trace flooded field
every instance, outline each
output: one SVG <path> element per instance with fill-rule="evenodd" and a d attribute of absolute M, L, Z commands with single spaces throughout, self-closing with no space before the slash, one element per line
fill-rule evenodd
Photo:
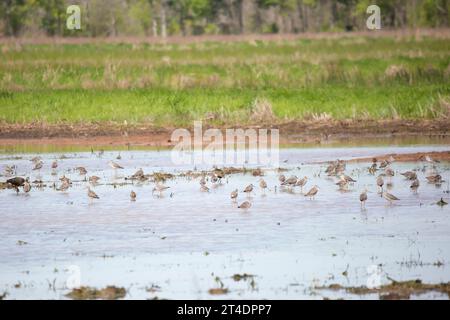
<path fill-rule="evenodd" d="M 200 191 L 201 170 L 213 170 L 207 166 L 176 166 L 171 164 L 169 150 L 108 150 L 103 153 L 86 151 L 54 150 L 50 153 L 26 153 L 9 149 L 0 155 L 1 183 L 14 176 L 29 177 L 32 188 L 29 193 L 6 188 L 0 191 L 0 295 L 7 299 L 66 299 L 73 283 L 94 288 L 104 288 L 110 285 L 126 289 L 125 299 L 244 299 L 378 299 L 380 293 L 371 291 L 362 293 L 344 288 L 377 287 L 396 281 L 419 280 L 430 285 L 450 282 L 450 209 L 448 205 L 437 205 L 438 201 L 449 202 L 450 162 L 433 163 L 425 161 L 407 162 L 393 161 L 387 166 L 395 172 L 393 177 L 384 176 L 384 190 L 401 199 L 391 204 L 378 193 L 377 177 L 386 171 L 380 168 L 372 175 L 367 170 L 373 163 L 346 163 L 345 174 L 356 180 L 339 190 L 339 175 L 326 175 L 327 162 L 382 155 L 450 150 L 448 145 L 418 145 L 413 147 L 287 148 L 280 150 L 281 171 L 274 168 L 262 168 L 263 177 L 255 176 L 252 169 L 225 175 L 221 182 L 212 183 L 209 173 L 205 176 L 209 192 Z M 279 178 L 281 174 L 286 176 L 309 177 L 302 194 L 301 187 L 288 188 L 280 185 Z M 449 295 L 441 290 L 424 290 L 408 298 L 448 299 Z M 156 173 L 174 174 L 163 183 L 170 189 L 154 192 Z M 420 183 L 417 193 L 409 187 L 412 182 L 399 173 L 415 172 Z M 150 177 L 146 179 L 128 180 L 140 167 Z M 73 183 L 66 191 L 59 191 L 63 174 Z M 428 183 L 426 176 L 441 174 L 443 183 Z M 319 188 L 314 200 L 304 196 L 315 184 Z M 38 155 L 43 163 L 42 169 L 32 170 L 35 164 L 30 160 Z M 360 202 L 360 193 L 367 189 L 368 199 L 363 207 Z M 107 164 L 111 159 L 125 168 L 114 170 Z M 88 185 L 100 198 L 91 200 L 87 194 Z M 256 187 L 248 196 L 242 192 L 250 183 Z M 251 207 L 245 210 L 237 207 L 244 201 L 250 201 Z M 239 189 L 237 201 L 230 200 L 230 192 Z M 100 178 L 96 185 L 86 181 L 94 175 Z M 15 166 L 15 174 L 8 175 L 4 168 Z M 258 184 L 262 177 L 268 185 L 263 191 Z M 137 193 L 136 201 L 130 201 L 130 191 Z M 88 173 L 80 174 L 76 167 L 84 167 Z M 50 168 L 55 159 L 58 165 L 55 169 Z"/>

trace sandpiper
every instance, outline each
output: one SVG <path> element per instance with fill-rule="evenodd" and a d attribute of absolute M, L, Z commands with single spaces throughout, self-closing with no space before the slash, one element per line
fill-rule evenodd
<path fill-rule="evenodd" d="M 383 169 L 387 167 L 390 163 L 388 160 L 384 160 L 380 163 L 379 168 L 382 169 Z"/>
<path fill-rule="evenodd" d="M 284 181 L 281 185 L 283 186 L 287 186 L 291 187 L 296 185 L 294 184 L 296 184 L 298 179 L 297 176 L 292 176 L 290 177 Z"/>
<path fill-rule="evenodd" d="M 101 178 L 97 176 L 93 175 L 95 176 L 90 176 L 89 178 L 89 182 L 92 184 L 97 184 L 98 182 Z"/>
<path fill-rule="evenodd" d="M 253 184 L 251 184 L 247 186 L 242 192 L 247 193 L 247 196 L 249 196 L 253 190 L 253 186 L 254 188 Z"/>
<path fill-rule="evenodd" d="M 432 157 L 428 155 L 425 155 L 424 158 L 425 161 L 431 163 L 439 163 L 440 161 L 430 158 Z"/>
<path fill-rule="evenodd" d="M 284 183 L 286 179 L 285 174 L 284 176 L 283 174 L 279 176 L 278 179 L 280 183 L 280 184 Z"/>
<path fill-rule="evenodd" d="M 355 180 L 351 177 L 347 175 L 343 174 L 341 174 L 340 177 L 340 179 L 348 183 L 352 182 L 350 183 L 353 183 L 357 181 Z"/>
<path fill-rule="evenodd" d="M 367 194 L 367 189 L 363 191 L 360 195 L 359 200 L 360 198 L 361 207 L 365 207 L 365 203 L 367 200 L 368 199 Z"/>
<path fill-rule="evenodd" d="M 27 179 L 24 183 L 23 187 L 23 191 L 26 193 L 27 193 L 31 191 L 31 185 L 28 181 Z"/>
<path fill-rule="evenodd" d="M 115 170 L 120 169 L 125 169 L 122 166 L 115 162 L 111 161 L 108 162 L 110 163 L 108 163 L 111 168 Z"/>
<path fill-rule="evenodd" d="M 436 175 L 427 176 L 426 179 L 427 179 L 429 183 L 439 183 L 443 182 L 442 177 L 442 176 L 438 174 Z"/>
<path fill-rule="evenodd" d="M 94 199 L 99 199 L 99 196 L 92 190 L 88 187 L 88 196 L 91 200 Z"/>
<path fill-rule="evenodd" d="M 152 195 L 155 191 L 159 192 L 160 197 L 161 196 L 163 191 L 170 188 L 169 186 L 165 186 L 159 183 L 157 183 L 153 189 L 152 191 Z"/>
<path fill-rule="evenodd" d="M 391 177 L 393 177 L 395 174 L 394 170 L 392 168 L 388 167 L 385 169 L 385 172 L 386 176 Z"/>
<path fill-rule="evenodd" d="M 131 201 L 136 201 L 137 194 L 132 190 L 130 193 L 130 197 Z"/>
<path fill-rule="evenodd" d="M 392 205 L 393 201 L 396 201 L 401 200 L 395 196 L 391 194 L 386 192 L 382 192 L 382 196 L 391 203 Z"/>
<path fill-rule="evenodd" d="M 56 159 L 55 162 L 54 160 L 51 166 L 52 169 L 56 169 L 58 167 L 58 163 Z"/>
<path fill-rule="evenodd" d="M 410 187 L 413 191 L 417 193 L 417 189 L 419 188 L 420 184 L 419 180 L 416 178 L 412 183 Z"/>
<path fill-rule="evenodd" d="M 369 174 L 374 175 L 376 173 L 377 169 L 377 165 L 378 164 L 374 163 L 370 166 L 372 167 L 369 167 L 368 172 L 369 170 Z"/>
<path fill-rule="evenodd" d="M 139 180 L 143 178 L 144 176 L 144 172 L 142 168 L 141 168 L 135 172 L 131 177 L 132 180 Z"/>
<path fill-rule="evenodd" d="M 85 175 L 87 174 L 87 170 L 83 167 L 79 166 L 81 167 L 77 167 L 76 170 L 77 171 L 78 171 L 80 175 Z"/>
<path fill-rule="evenodd" d="M 407 171 L 403 173 L 400 174 L 402 175 L 409 180 L 415 180 L 417 178 L 417 174 L 415 172 L 411 171 Z"/>
<path fill-rule="evenodd" d="M 208 192 L 211 190 L 205 185 L 201 185 L 200 190 L 200 191 L 204 192 Z"/>
<path fill-rule="evenodd" d="M 70 186 L 70 184 L 69 180 L 63 180 L 59 188 L 55 189 L 58 191 L 62 191 L 64 192 L 68 190 Z"/>
<path fill-rule="evenodd" d="M 308 193 L 305 194 L 305 197 L 309 197 L 310 199 L 314 199 L 316 194 L 317 194 L 319 189 L 317 185 L 313 186 L 308 192 Z"/>
<path fill-rule="evenodd" d="M 267 184 L 264 179 L 261 178 L 259 182 L 259 185 L 260 187 L 263 191 L 265 194 L 265 189 L 267 188 Z"/>
<path fill-rule="evenodd" d="M 309 179 L 305 176 L 301 179 L 300 179 L 297 181 L 295 186 L 299 186 L 301 189 L 301 193 L 303 193 L 303 188 L 306 184 L 308 180 Z"/>
<path fill-rule="evenodd" d="M 383 192 L 383 189 L 384 181 L 382 177 L 383 176 L 378 176 L 378 177 L 376 181 L 377 186 L 381 189 L 381 192 Z"/>
<path fill-rule="evenodd" d="M 201 186 L 202 184 L 202 186 L 205 185 L 206 185 L 207 181 L 206 182 L 206 177 L 204 176 L 203 175 L 199 182 Z"/>
<path fill-rule="evenodd" d="M 238 208 L 245 209 L 249 209 L 251 207 L 251 203 L 249 201 L 245 201 L 239 205 Z"/>
<path fill-rule="evenodd" d="M 35 164 L 35 165 L 33 169 L 31 170 L 38 170 L 42 169 L 43 165 L 43 163 L 44 162 L 40 161 L 36 163 Z"/>
<path fill-rule="evenodd" d="M 348 183 L 346 180 L 340 179 L 342 180 L 340 180 L 336 183 L 335 184 L 340 187 L 338 188 L 343 191 L 345 191 L 347 189 Z"/>
<path fill-rule="evenodd" d="M 236 201 L 236 200 L 238 196 L 238 189 L 235 189 L 235 190 L 231 192 L 230 197 L 232 200 Z"/>

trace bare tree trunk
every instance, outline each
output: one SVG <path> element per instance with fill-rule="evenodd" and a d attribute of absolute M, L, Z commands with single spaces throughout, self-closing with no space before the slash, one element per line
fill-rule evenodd
<path fill-rule="evenodd" d="M 161 7 L 161 34 L 162 38 L 166 38 L 167 37 L 167 33 L 166 18 L 165 4 L 163 3 Z"/>

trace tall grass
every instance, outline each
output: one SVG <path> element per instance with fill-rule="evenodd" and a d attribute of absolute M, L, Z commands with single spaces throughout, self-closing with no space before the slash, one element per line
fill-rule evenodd
<path fill-rule="evenodd" d="M 431 118 L 449 116 L 448 104 L 450 100 L 450 40 L 431 38 L 412 39 L 349 37 L 334 39 L 299 39 L 286 41 L 208 42 L 189 44 L 123 44 L 119 43 L 65 44 L 28 44 L 20 45 L 2 44 L 0 64 L 0 119 L 10 123 L 49 122 L 124 121 L 162 125 L 181 125 L 195 119 L 205 118 L 209 113 L 212 122 L 234 124 L 257 122 L 259 118 L 251 113 L 257 102 L 264 101 L 266 113 L 269 105 L 275 121 L 310 118 L 329 117 L 338 119 L 355 118 Z"/>

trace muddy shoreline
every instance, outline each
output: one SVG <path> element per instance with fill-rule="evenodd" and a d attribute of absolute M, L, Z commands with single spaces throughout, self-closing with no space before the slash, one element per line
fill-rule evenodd
<path fill-rule="evenodd" d="M 175 127 L 158 127 L 148 124 L 87 123 L 83 124 L 9 124 L 3 123 L 0 127 L 0 145 L 13 145 L 17 143 L 66 145 L 115 146 L 124 146 L 128 145 L 139 146 L 170 147 L 176 143 L 169 139 Z M 297 121 L 240 126 L 231 124 L 220 126 L 221 130 L 237 128 L 258 128 L 279 129 L 280 137 L 280 144 L 310 143 L 317 144 L 327 143 L 331 141 L 339 141 L 360 140 L 378 138 L 417 137 L 450 138 L 450 119 L 440 120 L 356 120 L 310 121 Z M 192 126 L 185 128 L 192 132 Z M 203 129 L 209 129 L 204 124 Z"/>

